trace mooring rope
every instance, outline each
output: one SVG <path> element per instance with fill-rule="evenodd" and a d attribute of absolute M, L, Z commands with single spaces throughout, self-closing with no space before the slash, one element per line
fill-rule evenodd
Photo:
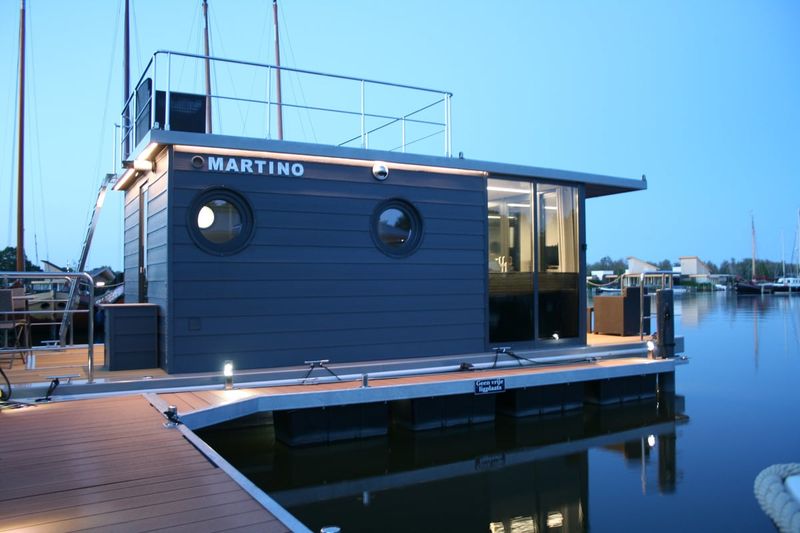
<path fill-rule="evenodd" d="M 800 504 L 787 490 L 785 484 L 786 478 L 800 474 L 800 463 L 790 463 L 772 465 L 761 471 L 756 478 L 754 484 L 754 492 L 757 500 L 764 511 L 773 521 L 780 532 L 785 533 L 800 533 Z"/>

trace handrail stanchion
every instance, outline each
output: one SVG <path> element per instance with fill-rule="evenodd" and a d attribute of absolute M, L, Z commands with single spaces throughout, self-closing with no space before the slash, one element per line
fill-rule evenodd
<path fill-rule="evenodd" d="M 401 117 L 401 142 L 402 140 L 401 147 L 402 153 L 405 153 L 406 143 L 406 130 L 405 132 L 406 125 L 405 120 L 406 116 L 402 116 L 404 117 Z"/>
<path fill-rule="evenodd" d="M 172 56 L 171 52 L 167 52 L 167 79 L 165 101 L 165 117 L 164 119 L 165 123 L 163 127 L 167 131 L 171 130 L 170 119 L 171 81 L 171 60 Z M 157 100 L 155 86 L 152 93 L 154 98 L 153 103 L 155 107 Z"/>
<path fill-rule="evenodd" d="M 639 326 L 640 340 L 643 340 L 644 330 L 643 326 L 644 318 L 644 300 L 645 302 L 644 293 L 645 289 L 644 284 L 645 275 L 642 272 L 640 275 L 640 285 L 639 289 L 640 297 L 640 321 Z"/>
<path fill-rule="evenodd" d="M 272 104 L 271 100 L 272 94 L 272 67 L 268 66 L 267 69 L 267 81 L 268 85 L 267 90 L 267 138 L 271 140 L 271 132 L 272 110 Z"/>
<path fill-rule="evenodd" d="M 365 84 L 364 80 L 360 80 L 360 105 L 361 127 L 361 148 L 367 148 L 366 140 L 365 125 Z"/>

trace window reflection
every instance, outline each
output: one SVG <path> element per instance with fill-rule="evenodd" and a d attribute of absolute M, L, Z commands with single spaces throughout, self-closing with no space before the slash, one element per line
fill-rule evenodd
<path fill-rule="evenodd" d="M 498 342 L 532 340 L 533 336 L 533 276 L 532 185 L 528 183 L 503 180 L 489 180 L 487 188 L 488 202 L 488 245 L 490 342 Z"/>
<path fill-rule="evenodd" d="M 578 336 L 579 305 L 579 269 L 578 188 L 546 184 L 537 184 L 538 259 L 537 264 L 539 295 L 538 315 L 539 319 L 539 339 L 556 339 L 573 338 Z"/>

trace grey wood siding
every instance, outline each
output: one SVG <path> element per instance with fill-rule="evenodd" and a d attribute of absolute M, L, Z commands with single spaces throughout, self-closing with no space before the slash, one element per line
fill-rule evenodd
<path fill-rule="evenodd" d="M 158 320 L 159 324 L 158 335 L 159 353 L 163 359 L 167 354 L 168 310 L 168 178 L 168 163 L 169 151 L 165 150 L 157 157 L 155 171 L 141 178 L 128 189 L 125 194 L 124 223 L 124 259 L 125 281 L 125 302 L 130 303 L 139 303 L 139 251 L 140 191 L 143 184 L 147 183 L 148 188 L 147 277 L 147 301 L 159 307 Z"/>
<path fill-rule="evenodd" d="M 124 225 L 123 229 L 124 247 L 124 278 L 125 282 L 124 297 L 126 302 L 131 303 L 138 302 L 139 292 L 138 261 L 139 235 L 138 223 L 139 221 L 139 191 L 138 187 L 132 187 L 125 192 L 124 209 Z"/>
<path fill-rule="evenodd" d="M 170 372 L 218 370 L 225 359 L 233 359 L 238 368 L 302 365 L 305 360 L 325 358 L 341 362 L 477 352 L 485 350 L 486 254 L 486 181 L 480 177 L 393 170 L 385 182 L 375 181 L 369 168 L 306 163 L 303 177 L 233 174 L 173 169 L 170 178 L 171 233 L 166 258 L 170 259 L 172 292 Z M 226 186 L 242 194 L 252 204 L 256 229 L 251 243 L 236 255 L 216 257 L 197 248 L 187 229 L 187 208 L 198 193 L 211 186 Z M 420 249 L 408 258 L 390 258 L 377 248 L 370 233 L 370 221 L 377 204 L 391 198 L 401 198 L 415 205 L 423 219 L 424 233 Z"/>

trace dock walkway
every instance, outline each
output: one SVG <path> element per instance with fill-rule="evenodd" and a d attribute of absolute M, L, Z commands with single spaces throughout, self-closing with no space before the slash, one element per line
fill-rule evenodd
<path fill-rule="evenodd" d="M 141 395 L 52 403 L 0 412 L 0 466 L 2 489 L 0 493 L 0 531 L 48 532 L 53 531 L 190 531 L 194 533 L 209 531 L 257 530 L 264 532 L 284 532 L 290 530 L 220 468 L 213 464 L 178 430 L 163 427 L 164 417 Z"/>

